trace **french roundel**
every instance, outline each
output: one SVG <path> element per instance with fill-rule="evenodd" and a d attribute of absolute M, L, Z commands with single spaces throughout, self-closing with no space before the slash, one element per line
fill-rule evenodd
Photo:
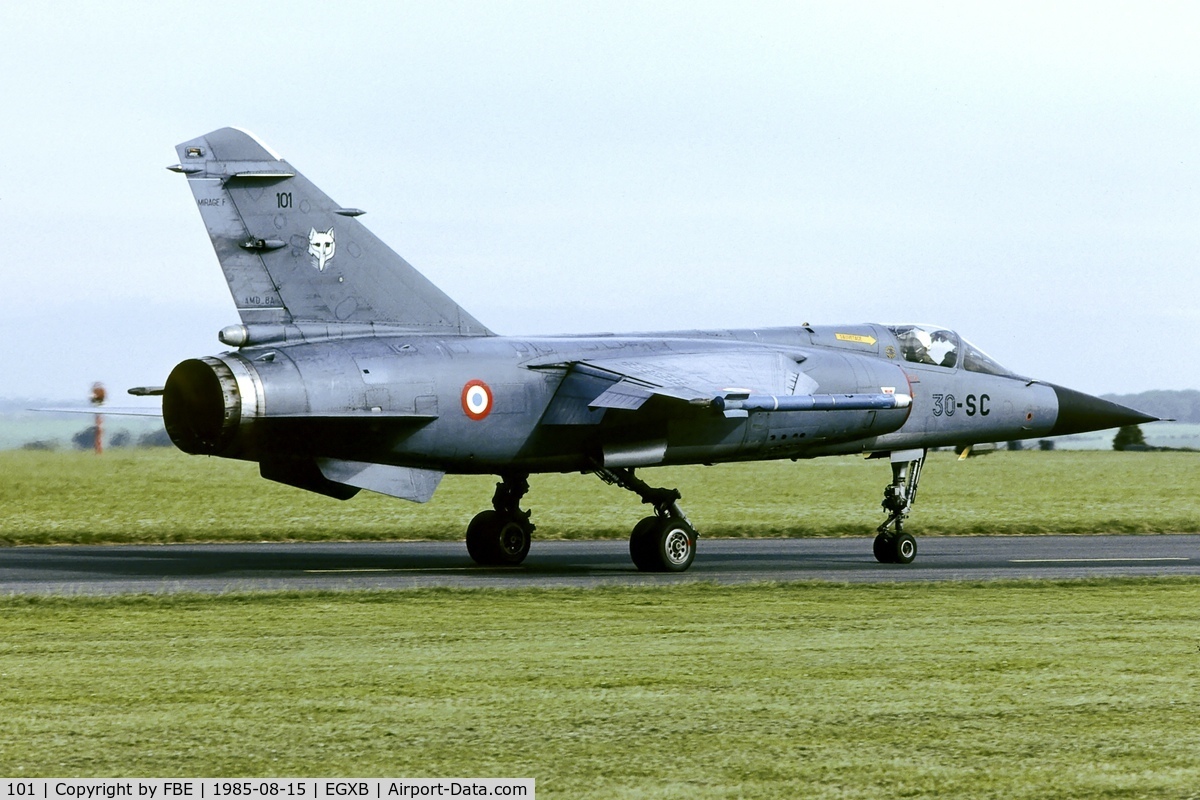
<path fill-rule="evenodd" d="M 493 404 L 493 396 L 490 387 L 481 380 L 471 380 L 463 388 L 461 399 L 463 410 L 470 419 L 478 421 L 484 419 L 491 412 Z"/>

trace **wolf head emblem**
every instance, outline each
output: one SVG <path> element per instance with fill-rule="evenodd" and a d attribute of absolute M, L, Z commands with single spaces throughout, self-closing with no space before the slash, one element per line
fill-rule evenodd
<path fill-rule="evenodd" d="M 308 253 L 314 258 L 313 264 L 319 271 L 323 271 L 328 263 L 335 255 L 334 228 L 319 233 L 315 228 L 311 228 L 308 239 L 309 243 Z"/>

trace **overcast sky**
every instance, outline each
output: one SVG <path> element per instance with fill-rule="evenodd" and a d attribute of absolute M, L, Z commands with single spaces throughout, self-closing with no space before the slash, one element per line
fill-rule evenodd
<path fill-rule="evenodd" d="M 108 2 L 1 3 L 0 221 L 4 228 L 0 299 L 4 396 L 84 399 L 94 379 L 119 394 L 130 385 L 160 384 L 178 360 L 223 351 L 215 332 L 238 319 L 185 179 L 162 168 L 176 162 L 173 145 L 227 124 L 250 130 L 342 204 L 368 210 L 362 221 L 485 324 L 511 334 L 918 321 L 950 326 L 1016 371 L 1092 393 L 1200 388 L 1200 110 L 1200 4 L 1143 4 L 557 3 Z"/>

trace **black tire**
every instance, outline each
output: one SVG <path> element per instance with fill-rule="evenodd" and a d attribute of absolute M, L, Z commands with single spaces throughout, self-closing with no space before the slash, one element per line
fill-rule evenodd
<path fill-rule="evenodd" d="M 466 533 L 466 542 L 468 553 L 473 560 L 478 564 L 487 566 L 495 563 L 499 527 L 498 520 L 499 514 L 492 509 L 478 514 L 469 523 Z"/>
<path fill-rule="evenodd" d="M 639 571 L 654 571 L 654 531 L 659 524 L 659 516 L 649 516 L 639 521 L 631 533 L 629 545 L 631 558 Z"/>
<path fill-rule="evenodd" d="M 524 520 L 491 509 L 476 515 L 467 527 L 466 542 L 469 555 L 478 564 L 485 566 L 512 566 L 522 563 L 529 551 L 531 542 L 531 526 Z"/>
<path fill-rule="evenodd" d="M 892 556 L 894 563 L 905 564 L 912 563 L 916 556 L 917 552 L 917 544 L 915 539 L 909 534 L 905 533 L 901 533 L 892 541 Z"/>
<path fill-rule="evenodd" d="M 873 549 L 874 556 L 879 563 L 894 563 L 894 555 L 889 538 L 885 534 L 881 533 L 874 538 Z"/>
<path fill-rule="evenodd" d="M 693 528 L 683 519 L 677 517 L 655 518 L 646 519 L 639 523 L 631 537 L 631 554 L 639 570 L 653 572 L 682 572 L 687 570 L 694 560 L 696 551 L 696 534 Z"/>

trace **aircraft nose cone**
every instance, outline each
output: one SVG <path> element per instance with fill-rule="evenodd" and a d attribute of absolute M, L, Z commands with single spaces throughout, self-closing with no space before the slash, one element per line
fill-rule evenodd
<path fill-rule="evenodd" d="M 1058 411 L 1055 423 L 1049 435 L 1064 435 L 1105 429 L 1156 421 L 1157 417 L 1150 416 L 1113 402 L 1056 385 L 1050 384 L 1058 398 Z"/>

